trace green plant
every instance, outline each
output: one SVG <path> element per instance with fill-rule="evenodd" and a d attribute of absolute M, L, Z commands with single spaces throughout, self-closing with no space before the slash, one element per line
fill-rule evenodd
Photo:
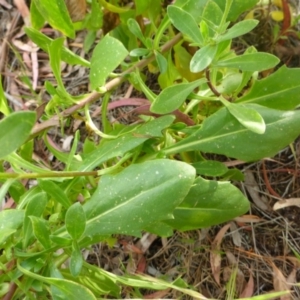
<path fill-rule="evenodd" d="M 50 64 L 58 85 L 45 82 L 45 89 L 52 96 L 38 125 L 35 112 L 11 112 L 1 88 L 0 93 L 0 111 L 7 116 L 0 122 L 0 158 L 3 162 L 0 177 L 3 184 L 0 190 L 1 198 L 8 193 L 16 203 L 16 208 L 0 211 L 1 244 L 0 269 L 1 297 L 11 289 L 10 282 L 16 287 L 14 299 L 43 299 L 51 295 L 52 299 L 95 299 L 105 295 L 120 297 L 120 288 L 124 285 L 140 288 L 157 289 L 174 288 L 195 298 L 203 299 L 201 294 L 183 287 L 178 280 L 171 283 L 143 276 L 118 276 L 86 263 L 80 251 L 100 241 L 106 241 L 114 234 L 140 235 L 143 230 L 170 237 L 174 230 L 192 230 L 225 222 L 246 212 L 249 207 L 248 200 L 234 185 L 223 179 L 231 179 L 231 171 L 220 162 L 205 159 L 207 153 L 220 154 L 248 162 L 275 155 L 278 151 L 293 141 L 300 133 L 300 111 L 294 110 L 300 103 L 298 95 L 300 87 L 298 79 L 300 70 L 281 67 L 268 77 L 260 79 L 259 72 L 276 67 L 279 61 L 274 55 L 258 52 L 251 46 L 240 56 L 231 49 L 232 39 L 251 31 L 258 23 L 254 20 L 244 20 L 229 26 L 241 13 L 255 5 L 257 1 L 226 0 L 197 0 L 179 1 L 163 10 L 158 0 L 151 4 L 145 0 L 136 0 L 134 8 L 120 8 L 112 2 L 92 1 L 92 11 L 78 27 L 90 29 L 87 38 L 91 38 L 102 22 L 96 12 L 105 8 L 120 14 L 121 24 L 100 40 L 93 51 L 91 61 L 87 61 L 63 46 L 64 37 L 53 40 L 38 31 L 46 21 L 64 35 L 73 38 L 75 30 L 62 0 L 33 0 L 31 8 L 32 28 L 26 28 L 27 36 L 50 56 Z M 149 109 L 143 112 L 143 124 L 111 126 L 106 119 L 110 91 L 123 81 L 128 81 L 145 94 Z M 79 132 L 76 132 L 71 151 L 67 154 L 55 149 L 47 139 L 48 127 L 62 124 L 78 111 L 82 112 L 86 123 L 101 140 L 97 146 L 87 139 L 83 140 L 83 150 L 78 153 Z M 90 68 L 90 84 L 92 91 L 87 94 L 74 97 L 68 93 L 61 77 L 60 66 L 61 61 Z M 48 149 L 66 168 L 62 171 L 54 171 L 31 161 L 32 141 L 35 137 L 43 139 Z M 145 84 L 142 71 L 145 67 L 157 73 L 162 90 L 158 96 Z M 89 105 L 103 96 L 102 109 L 103 132 L 96 127 L 90 115 Z M 37 179 L 37 184 L 26 190 L 21 183 L 21 179 Z M 135 18 L 140 15 L 150 20 L 142 30 Z M 201 175 L 211 178 L 217 176 L 220 180 L 204 179 Z M 5 172 L 8 163 L 14 172 Z M 196 47 L 196 53 L 190 54 L 191 46 Z M 81 194 L 84 198 L 83 204 L 77 200 Z M 121 73 L 113 73 L 119 65 Z M 67 260 L 69 268 L 62 267 Z"/>

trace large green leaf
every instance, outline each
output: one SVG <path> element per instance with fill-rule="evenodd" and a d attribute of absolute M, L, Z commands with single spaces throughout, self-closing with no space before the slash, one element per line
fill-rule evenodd
<path fill-rule="evenodd" d="M 39 12 L 52 27 L 59 30 L 68 37 L 73 38 L 75 37 L 75 31 L 71 20 L 64 0 L 34 0 L 35 5 Z"/>
<path fill-rule="evenodd" d="M 190 191 L 184 201 L 174 211 L 174 219 L 165 221 L 164 222 L 176 229 L 181 230 L 190 230 L 207 227 L 225 222 L 234 218 L 246 212 L 249 208 L 249 203 L 246 197 L 241 192 L 241 191 L 228 182 L 222 182 L 206 180 L 200 177 L 198 177 L 195 181 Z"/>
<path fill-rule="evenodd" d="M 217 67 L 236 68 L 243 71 L 256 72 L 257 72 L 273 68 L 274 67 L 280 62 L 279 58 L 271 54 L 267 53 L 259 52 L 255 52 L 257 53 L 248 53 L 238 56 L 224 60 L 222 60 L 218 61 L 215 65 Z"/>
<path fill-rule="evenodd" d="M 106 35 L 97 45 L 94 50 L 92 55 L 91 62 L 90 81 L 92 90 L 104 85 L 106 80 L 110 73 L 114 71 L 125 58 L 129 53 L 120 41 L 108 35 Z"/>
<path fill-rule="evenodd" d="M 264 119 L 266 126 L 266 130 L 264 134 L 257 134 L 247 129 L 242 125 L 230 114 L 226 108 L 220 110 L 205 120 L 202 127 L 193 134 L 174 145 L 164 150 L 164 154 L 170 154 L 187 151 L 199 151 L 220 154 L 246 161 L 253 161 L 272 156 L 293 141 L 300 134 L 300 111 L 279 111 L 254 104 L 245 106 L 256 110 Z"/>
<path fill-rule="evenodd" d="M 264 79 L 255 81 L 250 91 L 244 96 L 238 99 L 236 102 L 251 103 L 255 103 L 272 108 L 283 110 L 288 110 L 293 109 L 300 104 L 300 96 L 299 98 L 300 90 L 300 68 L 290 69 L 285 66 L 282 66 L 279 70 Z"/>
<path fill-rule="evenodd" d="M 18 149 L 27 140 L 34 125 L 36 120 L 36 115 L 34 112 L 26 111 L 22 111 L 20 112 L 16 112 L 9 115 L 0 121 L 0 159 L 8 155 Z"/>
<path fill-rule="evenodd" d="M 98 187 L 92 197 L 83 207 L 86 213 L 87 219 L 85 234 L 86 236 L 116 234 L 118 233 L 134 235 L 138 236 L 145 227 L 154 222 L 171 218 L 173 210 L 179 205 L 187 194 L 194 181 L 195 173 L 195 169 L 189 165 L 182 162 L 161 159 L 130 166 L 120 173 L 116 175 L 106 175 L 102 177 Z"/>

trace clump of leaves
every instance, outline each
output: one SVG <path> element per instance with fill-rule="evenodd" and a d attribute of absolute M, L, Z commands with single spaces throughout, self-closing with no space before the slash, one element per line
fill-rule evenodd
<path fill-rule="evenodd" d="M 299 69 L 289 69 L 284 66 L 266 78 L 260 78 L 259 72 L 276 67 L 280 60 L 271 54 L 259 52 L 251 46 L 240 56 L 231 49 L 232 39 L 248 33 L 259 23 L 250 18 L 230 25 L 241 13 L 254 6 L 258 1 L 222 0 L 197 0 L 179 1 L 163 10 L 159 1 L 136 1 L 134 6 L 119 7 L 113 2 L 92 0 L 91 11 L 82 22 L 73 25 L 63 0 L 34 0 L 31 6 L 32 27 L 25 28 L 28 37 L 50 56 L 50 64 L 58 85 L 46 82 L 45 87 L 51 98 L 38 124 L 35 112 L 11 112 L 1 88 L 1 111 L 5 116 L 0 125 L 2 171 L 0 177 L 3 184 L 0 190 L 2 197 L 9 193 L 17 207 L 0 212 L 1 243 L 1 297 L 14 288 L 14 298 L 95 299 L 105 295 L 121 298 L 121 286 L 131 286 L 137 288 L 160 289 L 173 288 L 194 298 L 205 299 L 200 293 L 182 287 L 178 280 L 171 282 L 140 276 L 118 276 L 86 263 L 82 257 L 81 250 L 117 234 L 140 236 L 143 230 L 163 236 L 171 236 L 174 229 L 181 231 L 202 228 L 227 221 L 246 212 L 250 206 L 248 200 L 233 184 L 222 179 L 230 177 L 230 171 L 221 162 L 204 159 L 204 153 L 220 154 L 248 162 L 271 156 L 293 141 L 300 133 L 300 111 L 295 109 L 299 104 Z M 143 123 L 119 127 L 105 126 L 110 91 L 123 81 L 128 81 L 145 94 L 147 106 L 143 113 Z M 59 152 L 47 140 L 47 128 L 64 122 L 76 112 L 80 112 L 85 122 L 93 132 L 101 137 L 100 143 L 91 146 L 89 139 L 83 140 L 83 151 L 77 151 L 80 135 L 77 131 L 70 154 Z M 86 45 L 91 45 L 107 11 L 118 15 L 118 26 L 100 39 L 93 51 L 91 61 L 87 61 L 63 46 L 65 37 L 75 38 L 75 28 L 88 28 Z M 68 93 L 61 76 L 60 65 L 62 61 L 72 65 L 80 65 L 90 69 L 90 92 L 75 98 Z M 62 171 L 54 171 L 32 162 L 27 154 L 33 152 L 31 140 L 37 136 L 45 141 L 47 148 L 66 168 Z M 143 67 L 157 73 L 162 91 L 157 95 L 146 86 L 142 72 Z M 93 123 L 89 110 L 91 103 L 103 96 L 102 110 L 103 132 Z M 39 31 L 46 21 L 64 36 L 53 40 Z M 21 183 L 23 178 L 36 179 L 38 183 L 25 189 Z M 14 173 L 7 173 L 4 167 L 9 163 Z M 205 179 L 218 176 L 219 180 Z M 119 73 L 113 73 L 118 66 Z M 148 21 L 141 24 L 143 18 Z"/>

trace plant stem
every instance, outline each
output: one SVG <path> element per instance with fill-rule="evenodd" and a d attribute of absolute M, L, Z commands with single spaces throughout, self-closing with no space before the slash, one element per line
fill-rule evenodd
<path fill-rule="evenodd" d="M 95 171 L 83 172 L 71 172 L 73 171 L 67 172 L 62 172 L 54 172 L 34 173 L 22 173 L 24 174 L 17 173 L 0 173 L 0 178 L 4 178 L 6 179 L 10 178 L 23 179 L 27 178 L 28 179 L 42 178 L 69 177 L 79 177 L 84 176 L 82 177 L 89 176 L 97 176 L 99 172 Z"/>
<path fill-rule="evenodd" d="M 38 135 L 43 131 L 51 127 L 59 125 L 59 119 L 65 117 L 69 116 L 78 110 L 84 107 L 85 105 L 97 100 L 103 93 L 98 92 L 94 91 L 85 98 L 76 104 L 68 108 L 61 112 L 60 116 L 54 116 L 48 120 L 40 124 L 35 125 L 29 138 L 31 139 Z M 129 74 L 137 69 L 141 69 L 148 65 L 152 61 L 155 59 L 154 54 L 148 58 L 142 60 L 138 62 L 120 75 L 120 77 L 112 79 L 111 81 L 107 82 L 104 88 L 106 91 L 110 91 L 121 83 L 125 79 L 125 75 Z M 162 53 L 167 51 L 180 41 L 182 37 L 181 32 L 173 38 L 164 45 L 161 49 Z"/>

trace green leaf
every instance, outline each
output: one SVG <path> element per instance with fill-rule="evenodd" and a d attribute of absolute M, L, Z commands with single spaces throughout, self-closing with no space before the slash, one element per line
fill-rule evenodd
<path fill-rule="evenodd" d="M 254 109 L 240 105 L 235 104 L 225 100 L 221 101 L 226 107 L 231 114 L 244 126 L 250 130 L 258 134 L 262 134 L 265 132 L 266 126 L 264 121 L 261 115 Z"/>
<path fill-rule="evenodd" d="M 37 239 L 42 245 L 45 249 L 49 249 L 51 247 L 50 234 L 50 230 L 48 224 L 44 219 L 33 216 L 29 216 L 30 219 L 32 223 L 32 226 L 34 235 Z"/>
<path fill-rule="evenodd" d="M 22 210 L 12 209 L 8 209 L 6 210 L 2 210 L 0 213 L 0 230 L 1 234 L 0 239 L 0 244 L 4 243 L 7 237 L 8 237 L 15 232 L 15 230 L 19 228 L 23 222 L 24 218 L 24 211 Z M 2 234 L 3 231 L 3 236 Z"/>
<path fill-rule="evenodd" d="M 241 191 L 228 182 L 223 182 L 211 181 L 198 177 L 195 181 L 190 191 L 181 205 L 174 210 L 174 219 L 163 221 L 167 224 L 178 230 L 191 230 L 208 227 L 228 221 L 248 211 L 250 206 L 248 200 L 241 192 Z"/>
<path fill-rule="evenodd" d="M 165 114 L 170 113 L 179 108 L 183 104 L 190 93 L 201 84 L 206 81 L 202 79 L 203 80 L 199 80 L 189 83 L 183 83 L 177 84 L 170 86 L 165 89 L 157 96 L 155 101 L 152 104 L 150 109 L 152 113 Z"/>
<path fill-rule="evenodd" d="M 134 50 L 130 51 L 129 55 L 133 57 L 139 57 L 143 56 L 141 57 L 148 56 L 151 52 L 151 51 L 145 48 L 135 48 L 137 49 L 132 49 Z"/>
<path fill-rule="evenodd" d="M 43 26 L 45 22 L 45 18 L 43 16 L 39 11 L 35 4 L 35 1 L 31 1 L 30 6 L 30 18 L 31 24 L 35 29 L 40 30 Z"/>
<path fill-rule="evenodd" d="M 40 13 L 51 26 L 56 29 L 60 31 L 65 35 L 71 38 L 75 38 L 75 33 L 73 25 L 71 20 L 64 0 L 34 0 L 35 5 Z"/>
<path fill-rule="evenodd" d="M 76 241 L 74 241 L 72 247 L 72 251 L 70 259 L 70 264 L 69 269 L 70 267 L 70 272 L 74 277 L 78 276 L 81 271 L 83 262 L 83 258 L 79 247 Z"/>
<path fill-rule="evenodd" d="M 183 34 L 189 37 L 193 43 L 198 43 L 196 44 L 202 45 L 203 43 L 203 39 L 198 26 L 193 16 L 181 8 L 174 6 L 170 5 L 169 7 L 168 5 L 167 12 L 169 17 L 174 26 Z"/>
<path fill-rule="evenodd" d="M 141 230 L 155 221 L 171 218 L 174 209 L 184 198 L 188 192 L 194 180 L 195 174 L 195 169 L 187 164 L 181 162 L 161 159 L 162 160 L 149 161 L 139 164 L 130 166 L 120 173 L 116 175 L 106 175 L 102 177 L 98 187 L 89 201 L 83 206 L 88 220 L 85 233 L 86 236 L 100 234 L 115 234 L 119 233 L 139 236 Z"/>
<path fill-rule="evenodd" d="M 36 115 L 34 112 L 26 111 L 19 111 L 21 112 L 16 112 L 9 115 L 4 118 L 0 122 L 0 159 L 1 159 L 10 154 L 16 150 L 22 145 L 24 144 L 29 137 L 36 120 Z"/>
<path fill-rule="evenodd" d="M 174 145 L 164 150 L 164 154 L 170 154 L 188 151 L 199 151 L 220 154 L 246 161 L 254 161 L 266 157 L 272 157 L 280 150 L 294 141 L 300 132 L 300 111 L 278 111 L 254 104 L 247 104 L 246 107 L 256 110 L 264 119 L 266 126 L 266 130 L 264 134 L 257 134 L 244 127 L 230 114 L 226 108 L 221 109 L 209 117 L 203 122 L 203 126 L 193 134 Z"/>
<path fill-rule="evenodd" d="M 127 24 L 128 28 L 131 32 L 136 37 L 146 46 L 146 41 L 144 36 L 137 21 L 134 19 L 130 18 L 129 20 L 128 18 Z"/>
<path fill-rule="evenodd" d="M 214 58 L 217 52 L 217 45 L 206 45 L 197 51 L 192 58 L 191 62 L 190 63 L 190 68 L 191 72 L 195 73 L 203 71 L 204 69 L 210 65 Z"/>
<path fill-rule="evenodd" d="M 159 68 L 160 74 L 164 74 L 167 70 L 168 66 L 168 63 L 166 59 L 162 54 L 157 51 L 154 51 L 157 64 Z"/>
<path fill-rule="evenodd" d="M 235 24 L 230 28 L 223 34 L 219 36 L 216 40 L 217 43 L 227 40 L 231 40 L 232 39 L 243 35 L 249 32 L 254 28 L 256 27 L 259 22 L 258 20 L 243 20 Z"/>
<path fill-rule="evenodd" d="M 246 0 L 248 1 L 242 0 L 233 0 L 233 2 L 230 8 L 230 10 L 227 19 L 229 21 L 234 21 L 239 17 L 240 17 L 242 13 L 250 9 L 256 5 L 259 1 L 260 0 Z M 222 0 L 214 0 L 219 6 L 224 12 L 226 1 Z M 204 1 L 202 0 L 197 0 L 200 1 Z"/>
<path fill-rule="evenodd" d="M 207 176 L 221 176 L 227 172 L 229 170 L 228 169 L 223 163 L 216 161 L 209 160 L 205 161 L 201 161 L 193 163 L 192 162 L 192 166 L 196 169 L 197 174 Z"/>
<path fill-rule="evenodd" d="M 18 262 L 17 266 L 20 271 L 26 275 L 37 280 L 56 287 L 57 288 L 58 288 L 61 293 L 58 295 L 53 294 L 53 290 L 51 290 L 52 295 L 53 299 L 62 299 L 55 296 L 61 296 L 62 292 L 64 296 L 64 299 L 76 299 L 93 300 L 97 300 L 97 299 L 91 291 L 84 286 L 70 280 L 68 280 L 60 278 L 56 278 L 44 277 L 40 275 L 33 273 L 21 266 L 19 262 Z"/>
<path fill-rule="evenodd" d="M 144 124 L 137 128 L 133 129 L 129 126 L 128 126 L 129 133 L 120 137 L 120 138 L 106 142 L 97 149 L 92 152 L 84 159 L 79 171 L 88 171 L 92 170 L 101 164 L 112 158 L 119 156 L 123 156 L 127 152 L 137 147 L 152 137 L 162 137 L 162 130 L 170 126 L 176 117 L 168 115 L 154 120 Z"/>
<path fill-rule="evenodd" d="M 128 52 L 120 41 L 108 35 L 106 35 L 97 45 L 94 50 L 92 55 L 91 62 L 90 81 L 92 90 L 104 85 L 109 74 L 115 70 L 121 62 L 125 59 L 128 54 Z"/>
<path fill-rule="evenodd" d="M 236 68 L 243 71 L 258 72 L 265 70 L 270 69 L 277 65 L 280 61 L 277 57 L 271 54 L 260 52 L 255 52 L 257 53 L 242 54 L 244 55 L 234 57 L 229 59 L 219 61 L 213 66 L 218 67 Z"/>
<path fill-rule="evenodd" d="M 33 28 L 26 27 L 24 30 L 28 37 L 43 50 L 48 53 L 48 48 L 53 40 L 45 35 L 41 33 L 37 30 Z M 63 46 L 61 50 L 61 59 L 67 63 L 71 65 L 77 65 L 75 64 L 81 65 L 85 67 L 90 67 L 90 62 L 81 57 L 77 55 L 67 48 Z"/>
<path fill-rule="evenodd" d="M 292 110 L 300 104 L 300 80 L 299 82 L 300 74 L 300 69 L 296 68 L 290 69 L 283 65 L 279 70 L 269 76 L 265 78 L 260 80 L 256 80 L 248 93 L 244 96 L 240 98 L 235 102 L 240 103 L 256 103 L 268 107 L 281 110 Z"/>
<path fill-rule="evenodd" d="M 55 202 L 59 203 L 68 209 L 72 204 L 71 200 L 67 197 L 63 190 L 55 183 L 53 181 L 47 180 L 39 180 L 39 187 L 45 191 L 45 192 L 51 196 Z"/>
<path fill-rule="evenodd" d="M 50 65 L 58 85 L 59 90 L 63 95 L 64 96 L 68 98 L 69 96 L 64 86 L 61 75 L 61 50 L 63 46 L 64 40 L 64 38 L 58 38 L 50 43 L 49 47 Z"/>
<path fill-rule="evenodd" d="M 69 207 L 69 208 L 66 213 L 65 220 L 66 228 L 71 237 L 75 240 L 77 240 L 81 237 L 84 232 L 86 225 L 86 219 L 84 211 L 81 204 L 78 202 Z"/>
<path fill-rule="evenodd" d="M 208 26 L 209 29 L 208 34 L 209 37 L 213 37 L 215 35 L 216 31 L 221 23 L 222 19 L 224 13 L 220 8 L 214 1 L 210 0 L 209 0 L 204 8 L 203 15 L 202 13 L 202 18 Z"/>
<path fill-rule="evenodd" d="M 3 88 L 2 83 L 2 78 L 0 73 L 0 112 L 7 116 L 8 115 L 10 114 L 10 109 L 8 105 L 6 97 L 5 97 Z"/>
<path fill-rule="evenodd" d="M 32 216 L 41 217 L 42 213 L 43 213 L 47 203 L 47 196 L 45 192 L 39 192 L 41 193 L 34 194 L 34 195 L 29 201 L 27 206 L 25 210 L 25 216 L 23 226 L 23 238 L 22 243 L 23 249 L 26 249 L 33 234 L 32 222 L 31 222 L 29 217 Z"/>

